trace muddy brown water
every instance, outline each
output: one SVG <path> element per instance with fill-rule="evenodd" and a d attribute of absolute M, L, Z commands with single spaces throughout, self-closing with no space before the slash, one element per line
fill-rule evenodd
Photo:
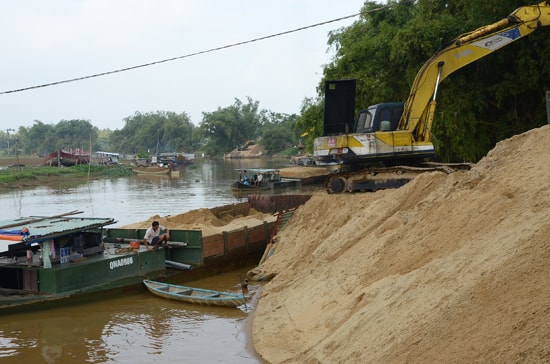
<path fill-rule="evenodd" d="M 249 338 L 251 316 L 254 311 L 256 294 L 246 308 L 234 309 L 193 306 L 161 299 L 144 290 L 123 296 L 83 304 L 14 315 L 0 316 L 0 363 L 82 363 L 131 363 L 175 362 L 206 363 L 260 363 Z M 284 161 L 238 160 L 200 162 L 184 170 L 178 177 L 158 176 L 136 176 L 112 179 L 99 179 L 91 181 L 60 181 L 34 187 L 0 192 L 0 222 L 18 217 L 35 216 L 50 216 L 76 210 L 83 212 L 75 216 L 112 217 L 118 221 L 114 226 L 121 226 L 145 220 L 154 215 L 167 216 L 201 208 L 209 208 L 246 201 L 246 196 L 235 195 L 229 187 L 236 177 L 235 168 L 283 168 L 289 165 Z M 239 291 L 239 278 L 245 276 L 248 268 L 184 284 L 219 290 Z M 320 188 L 309 186 L 278 191 L 277 193 L 304 193 Z M 259 292 L 262 286 L 250 284 L 250 292 Z"/>
<path fill-rule="evenodd" d="M 249 284 L 249 291 L 254 296 L 246 305 L 235 308 L 208 307 L 167 300 L 154 296 L 144 289 L 131 294 L 71 306 L 0 317 L 0 363 L 144 363 L 165 362 L 212 363 L 216 362 L 231 363 L 262 363 L 255 353 L 249 335 L 251 321 L 260 285 Z M 246 274 L 247 268 L 195 281 L 184 283 L 188 285 L 240 293 L 240 279 Z"/>

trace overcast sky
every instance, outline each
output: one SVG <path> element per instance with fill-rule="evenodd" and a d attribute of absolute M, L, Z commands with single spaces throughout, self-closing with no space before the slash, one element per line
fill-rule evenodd
<path fill-rule="evenodd" d="M 364 0 L 263 0 L 259 1 L 227 0 L 19 0 L 0 2 L 1 51 L 0 64 L 0 92 L 8 91 L 103 73 L 169 59 L 266 36 L 358 13 Z M 248 97 L 260 102 L 260 108 L 288 114 L 297 113 L 304 98 L 316 96 L 315 89 L 322 75 L 322 66 L 330 61 L 333 54 L 327 47 L 328 32 L 350 25 L 359 18 L 353 18 L 261 41 L 114 74 L 15 93 L 0 94 L 0 130 L 33 125 L 34 119 L 50 125 L 63 120 L 82 119 L 101 129 L 123 129 L 123 119 L 138 113 L 169 111 L 188 114 L 195 126 L 201 122 L 203 113 L 232 105 L 236 97 L 245 103 Z"/>

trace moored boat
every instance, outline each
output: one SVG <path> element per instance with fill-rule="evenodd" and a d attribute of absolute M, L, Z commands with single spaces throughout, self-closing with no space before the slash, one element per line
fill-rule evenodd
<path fill-rule="evenodd" d="M 306 202 L 312 196 L 308 195 L 256 195 L 248 197 L 248 202 L 225 205 L 213 208 L 193 210 L 180 215 L 170 216 L 171 221 L 187 221 L 191 227 L 186 228 L 170 225 L 170 221 L 159 218 L 160 223 L 170 228 L 170 239 L 167 243 L 167 248 L 159 250 L 164 254 L 167 270 L 166 275 L 171 277 L 177 275 L 188 280 L 196 279 L 226 271 L 256 264 L 262 257 L 273 236 L 277 234 L 278 228 L 284 226 L 291 215 L 278 212 L 292 210 Z M 103 238 L 104 242 L 120 243 L 132 241 L 142 241 L 150 223 L 145 222 L 124 227 L 110 227 L 105 229 Z M 261 222 L 255 219 L 245 219 L 245 224 L 238 224 L 227 219 L 231 216 L 238 220 L 243 217 L 247 217 L 252 212 L 259 212 L 270 214 Z M 206 220 L 210 220 L 212 216 L 222 219 L 230 226 L 216 224 L 216 229 L 205 223 L 205 215 L 209 216 Z M 201 220 L 192 222 L 193 218 Z"/>
<path fill-rule="evenodd" d="M 254 168 L 250 168 L 248 169 L 237 169 L 238 173 L 238 179 L 232 183 L 231 188 L 238 191 L 257 191 L 293 187 L 301 186 L 301 180 L 292 178 L 282 178 L 278 169 Z"/>
<path fill-rule="evenodd" d="M 49 154 L 44 157 L 44 164 L 51 166 L 73 166 L 79 164 L 89 164 L 90 160 L 90 154 L 82 150 L 77 148 L 78 149 L 64 150 L 57 150 Z"/>
<path fill-rule="evenodd" d="M 138 174 L 157 175 L 161 175 L 170 174 L 172 170 L 170 166 L 169 165 L 165 166 L 161 166 L 155 165 L 157 166 L 132 166 L 132 170 L 136 173 Z"/>
<path fill-rule="evenodd" d="M 166 270 L 164 251 L 148 251 L 143 247 L 135 249 L 118 245 L 102 243 L 102 233 L 105 226 L 117 223 L 111 218 L 68 217 L 78 211 L 61 215 L 46 217 L 29 217 L 0 222 L 0 229 L 11 229 L 4 235 L 15 236 L 19 230 L 19 239 L 0 240 L 0 308 L 0 314 L 33 309 L 50 307 L 49 302 L 57 305 L 60 301 L 80 297 L 92 298 L 97 293 L 111 291 L 121 287 L 138 286 L 144 278 L 160 277 Z"/>
<path fill-rule="evenodd" d="M 219 291 L 172 284 L 161 282 L 148 280 L 144 280 L 143 282 L 149 291 L 153 294 L 160 297 L 194 304 L 219 306 L 228 307 L 236 307 L 245 304 L 250 297 L 249 295 L 242 293 L 235 293 Z"/>

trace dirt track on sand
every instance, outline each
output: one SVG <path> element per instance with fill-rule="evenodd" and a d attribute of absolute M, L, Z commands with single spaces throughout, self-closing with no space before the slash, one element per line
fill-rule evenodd
<path fill-rule="evenodd" d="M 253 338 L 256 350 L 263 359 L 272 363 L 550 363 L 550 190 L 548 186 L 550 179 L 550 126 L 545 126 L 501 142 L 470 171 L 451 174 L 429 173 L 420 176 L 400 189 L 358 194 L 329 195 L 323 192 L 316 193 L 305 205 L 301 206 L 277 237 L 276 251 L 258 270 L 265 274 L 275 274 L 274 279 L 264 286 L 253 321 Z"/>

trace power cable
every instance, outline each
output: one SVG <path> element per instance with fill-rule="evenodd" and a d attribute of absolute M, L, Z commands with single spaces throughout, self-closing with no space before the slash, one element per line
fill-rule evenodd
<path fill-rule="evenodd" d="M 186 58 L 239 46 L 289 34 L 339 21 L 358 16 L 360 13 L 355 14 L 330 20 L 315 24 L 294 29 L 249 40 L 209 49 L 188 54 L 143 64 L 95 74 L 59 81 L 32 86 L 11 90 L 4 91 L 0 92 L 0 95 L 20 92 L 62 84 L 84 80 L 137 69 Z"/>

